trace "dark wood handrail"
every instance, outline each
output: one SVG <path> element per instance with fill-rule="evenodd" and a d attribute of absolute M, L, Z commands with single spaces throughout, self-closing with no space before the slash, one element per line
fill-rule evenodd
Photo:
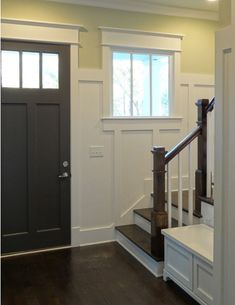
<path fill-rule="evenodd" d="M 214 96 L 208 105 L 206 109 L 207 114 L 208 112 L 212 112 L 214 108 L 215 104 L 215 98 Z"/>
<path fill-rule="evenodd" d="M 180 142 L 176 145 L 173 149 L 166 153 L 165 158 L 165 164 L 169 163 L 173 158 L 177 155 L 187 146 L 196 138 L 201 134 L 202 127 L 200 126 L 199 126 L 196 128 Z"/>
<path fill-rule="evenodd" d="M 215 102 L 214 97 L 209 104 L 209 99 L 201 99 L 196 102 L 196 104 L 198 111 L 197 124 L 198 126 L 178 144 L 170 151 L 166 153 L 164 147 L 159 147 L 155 146 L 152 151 L 153 155 L 153 210 L 151 214 L 151 250 L 154 255 L 163 259 L 164 255 L 164 240 L 160 230 L 168 227 L 168 215 L 165 209 L 165 178 L 166 170 L 165 165 L 167 164 L 185 148 L 195 139 L 197 138 L 198 142 L 197 149 L 198 152 L 197 157 L 197 169 L 195 173 L 195 191 L 194 214 L 201 218 L 201 198 L 206 196 L 207 166 L 207 116 L 208 112 L 213 110 Z"/>

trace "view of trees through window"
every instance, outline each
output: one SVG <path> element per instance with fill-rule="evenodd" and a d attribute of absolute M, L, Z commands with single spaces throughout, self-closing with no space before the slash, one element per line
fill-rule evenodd
<path fill-rule="evenodd" d="M 113 52 L 113 116 L 169 116 L 169 56 L 167 55 L 147 54 L 139 53 L 117 52 Z"/>

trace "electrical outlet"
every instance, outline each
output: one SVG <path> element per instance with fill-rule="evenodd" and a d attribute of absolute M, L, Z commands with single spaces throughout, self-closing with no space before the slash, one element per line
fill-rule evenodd
<path fill-rule="evenodd" d="M 104 157 L 104 146 L 90 146 L 89 149 L 89 155 L 91 158 L 100 157 Z"/>

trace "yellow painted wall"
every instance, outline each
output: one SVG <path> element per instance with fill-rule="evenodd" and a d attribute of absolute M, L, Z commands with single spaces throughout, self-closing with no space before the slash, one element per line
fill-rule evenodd
<path fill-rule="evenodd" d="M 80 52 L 80 67 L 85 68 L 101 68 L 101 62 L 100 34 L 97 26 L 120 27 L 163 32 L 178 33 L 182 33 L 186 35 L 183 41 L 182 66 L 182 72 L 189 73 L 200 73 L 209 74 L 214 73 L 214 37 L 215 31 L 218 27 L 218 23 L 213 21 L 207 21 L 203 20 L 150 14 L 129 12 L 107 9 L 56 3 L 36 0 L 2 0 L 2 17 L 24 19 L 49 21 L 53 22 L 74 23 L 83 24 L 89 32 L 81 34 L 81 42 L 83 46 Z"/>

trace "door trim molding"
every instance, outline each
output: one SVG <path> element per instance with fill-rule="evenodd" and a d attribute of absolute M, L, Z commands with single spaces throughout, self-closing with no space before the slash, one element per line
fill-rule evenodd
<path fill-rule="evenodd" d="M 72 24 L 60 23 L 56 23 L 40 21 L 36 21 L 20 19 L 13 19 L 3 18 L 2 20 L 1 18 L 2 36 L 3 39 L 14 39 L 28 41 L 47 42 L 52 43 L 76 45 L 82 48 L 80 41 L 80 32 L 85 32 L 87 31 L 83 25 Z"/>

